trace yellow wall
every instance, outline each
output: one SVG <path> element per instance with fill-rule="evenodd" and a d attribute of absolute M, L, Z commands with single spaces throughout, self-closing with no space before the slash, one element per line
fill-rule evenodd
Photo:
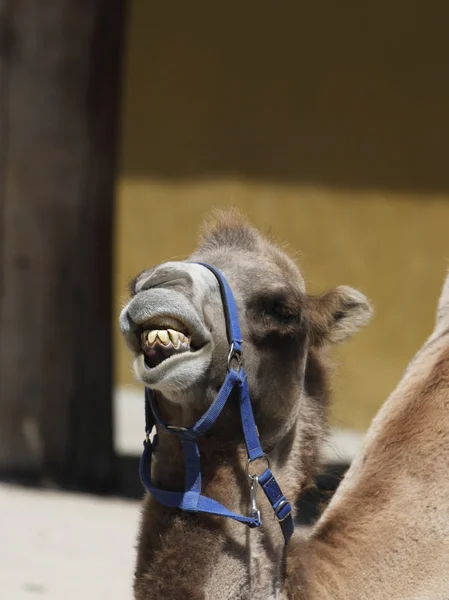
<path fill-rule="evenodd" d="M 237 205 L 262 229 L 271 227 L 278 239 L 300 254 L 299 261 L 311 290 L 318 291 L 341 282 L 358 287 L 372 298 L 377 313 L 373 324 L 338 353 L 333 423 L 364 428 L 394 385 L 408 360 L 430 331 L 437 299 L 449 256 L 449 173 L 447 159 L 449 89 L 448 64 L 442 64 L 440 18 L 426 34 L 420 14 L 386 5 L 388 19 L 385 23 L 382 2 L 367 16 L 355 1 L 346 14 L 338 3 L 320 2 L 320 10 L 289 2 L 282 13 L 271 3 L 246 4 L 228 3 L 220 10 L 209 3 L 155 5 L 144 0 L 134 0 L 131 5 L 125 74 L 121 168 L 118 184 L 116 306 L 126 298 L 126 282 L 138 271 L 150 265 L 189 253 L 194 247 L 198 227 L 213 206 Z M 116 346 L 117 383 L 131 384 L 130 359 L 117 335 Z"/>

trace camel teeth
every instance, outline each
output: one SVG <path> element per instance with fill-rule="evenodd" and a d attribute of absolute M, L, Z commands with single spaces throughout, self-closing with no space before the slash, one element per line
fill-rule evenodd
<path fill-rule="evenodd" d="M 165 346 L 172 345 L 176 351 L 182 347 L 186 349 L 190 348 L 190 337 L 188 337 L 182 333 L 176 330 L 167 328 L 168 329 L 155 329 L 147 331 L 142 334 L 142 343 L 147 346 L 153 346 L 158 343 L 159 343 Z"/>
<path fill-rule="evenodd" d="M 161 341 L 163 345 L 168 345 L 170 342 L 169 334 L 168 334 L 167 330 L 158 330 L 157 333 L 157 335 L 160 341 Z"/>
<path fill-rule="evenodd" d="M 182 334 L 172 329 L 168 329 L 168 334 L 173 345 L 175 349 L 178 349 L 181 343 L 180 337 Z"/>
<path fill-rule="evenodd" d="M 157 330 L 151 330 L 148 334 L 147 340 L 149 345 L 153 345 L 155 341 L 158 334 Z"/>

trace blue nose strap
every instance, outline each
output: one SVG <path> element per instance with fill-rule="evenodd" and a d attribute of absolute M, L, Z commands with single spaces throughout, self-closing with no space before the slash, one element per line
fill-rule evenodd
<path fill-rule="evenodd" d="M 268 460 L 262 449 L 256 427 L 249 392 L 246 373 L 242 365 L 242 340 L 236 302 L 227 281 L 218 269 L 205 263 L 198 263 L 207 268 L 214 274 L 219 284 L 226 322 L 227 335 L 230 348 L 229 352 L 227 374 L 214 402 L 198 421 L 190 429 L 164 423 L 157 409 L 150 388 L 145 389 L 145 405 L 146 437 L 140 464 L 140 478 L 147 491 L 162 505 L 190 512 L 199 512 L 226 517 L 246 524 L 251 527 L 260 527 L 262 523 L 256 503 L 256 495 L 258 484 L 262 487 L 280 524 L 286 545 L 294 530 L 291 506 L 283 494 L 271 471 Z M 251 508 L 248 517 L 232 512 L 220 503 L 201 494 L 201 473 L 200 456 L 197 439 L 208 431 L 216 421 L 235 388 L 239 399 L 241 421 L 248 458 L 248 473 L 251 496 Z M 185 488 L 183 492 L 163 490 L 153 486 L 151 478 L 151 460 L 157 444 L 157 434 L 151 442 L 150 433 L 156 424 L 180 439 L 185 457 Z M 259 459 L 265 460 L 267 466 L 260 476 L 249 474 L 250 463 Z"/>

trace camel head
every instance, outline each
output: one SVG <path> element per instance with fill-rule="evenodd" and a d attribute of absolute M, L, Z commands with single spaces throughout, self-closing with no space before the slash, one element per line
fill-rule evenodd
<path fill-rule="evenodd" d="M 277 443 L 304 414 L 317 414 L 324 420 L 325 387 L 325 369 L 319 358 L 323 350 L 330 345 L 347 339 L 370 319 L 371 309 L 365 296 L 350 287 L 337 287 L 319 296 L 307 295 L 301 271 L 287 255 L 235 213 L 224 213 L 206 229 L 197 249 L 186 261 L 165 263 L 141 272 L 131 284 L 132 298 L 122 311 L 120 319 L 121 330 L 129 347 L 135 355 L 134 369 L 138 379 L 153 390 L 160 410 L 167 422 L 184 426 L 192 425 L 213 401 L 226 375 L 229 348 L 219 287 L 215 276 L 198 262 L 208 263 L 221 270 L 230 285 L 237 303 L 243 340 L 243 360 L 247 375 L 252 403 L 262 443 L 268 445 Z M 237 412 L 236 406 L 229 402 L 222 418 L 228 420 L 229 428 L 222 419 L 219 435 L 230 436 L 238 434 L 232 424 Z"/>

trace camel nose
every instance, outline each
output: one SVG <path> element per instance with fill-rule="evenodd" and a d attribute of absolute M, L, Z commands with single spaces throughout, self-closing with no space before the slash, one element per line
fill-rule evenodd
<path fill-rule="evenodd" d="M 137 283 L 136 288 L 136 293 L 158 287 L 176 287 L 191 288 L 193 285 L 193 280 L 191 275 L 188 271 L 188 266 L 181 262 L 172 262 L 168 263 L 165 263 L 157 268 Z"/>

